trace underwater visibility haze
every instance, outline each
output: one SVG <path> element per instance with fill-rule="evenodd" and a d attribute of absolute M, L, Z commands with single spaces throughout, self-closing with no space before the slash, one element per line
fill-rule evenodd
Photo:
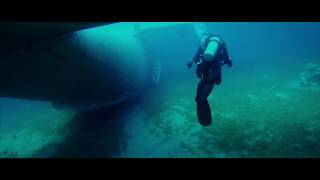
<path fill-rule="evenodd" d="M 53 34 L 62 28 L 51 28 L 39 30 L 37 35 L 45 37 L 24 47 L 12 46 L 11 51 L 1 48 L 0 53 L 0 158 L 13 158 L 100 157 L 187 158 L 320 158 L 320 23 L 315 22 L 134 22 L 96 24 Z M 208 126 L 202 126 L 198 120 L 196 96 L 199 79 L 196 74 L 197 64 L 187 67 L 188 61 L 194 58 L 197 51 L 204 41 L 207 34 L 219 35 L 225 44 L 232 66 L 222 65 L 221 70 L 221 84 L 215 84 L 212 91 L 207 98 L 211 111 L 212 123 Z M 10 25 L 3 23 L 0 27 L 0 36 L 8 46 L 0 45 L 0 47 L 9 47 L 18 39 L 28 39 L 32 34 L 11 33 Z M 46 25 L 39 23 L 25 23 L 20 26 L 38 29 Z"/>

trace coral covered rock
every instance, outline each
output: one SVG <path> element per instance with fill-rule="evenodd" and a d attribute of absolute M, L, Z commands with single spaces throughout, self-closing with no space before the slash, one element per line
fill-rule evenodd
<path fill-rule="evenodd" d="M 302 74 L 302 79 L 304 83 L 305 81 L 305 86 L 306 84 L 308 88 L 310 86 L 313 87 L 319 87 L 320 83 L 320 66 L 317 64 L 308 63 L 305 67 L 305 71 Z"/>
<path fill-rule="evenodd" d="M 319 64 L 311 63 L 305 64 L 304 71 L 299 74 L 299 78 L 296 86 L 299 88 L 305 88 L 303 89 L 309 88 L 313 89 L 316 88 L 316 89 L 320 88 L 320 68 Z"/>

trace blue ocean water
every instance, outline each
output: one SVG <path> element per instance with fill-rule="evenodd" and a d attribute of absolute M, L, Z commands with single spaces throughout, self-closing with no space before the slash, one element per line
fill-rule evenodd
<path fill-rule="evenodd" d="M 159 82 L 144 92 L 139 100 L 133 100 L 113 107 L 95 111 L 82 113 L 68 112 L 54 109 L 49 102 L 44 102 L 7 98 L 0 98 L 0 157 L 165 157 L 320 157 L 320 80 L 318 72 L 320 71 L 320 22 L 224 22 L 219 23 L 209 22 L 203 23 L 209 32 L 221 35 L 226 43 L 234 65 L 230 68 L 225 66 L 222 73 L 222 83 L 215 87 L 208 100 L 212 110 L 213 122 L 210 127 L 202 127 L 198 122 L 196 114 L 195 93 L 198 80 L 195 73 L 195 67 L 188 69 L 186 65 L 188 59 L 193 57 L 199 45 L 199 40 L 192 23 L 133 23 L 126 22 L 105 28 L 124 38 L 128 38 L 138 24 L 144 37 L 142 43 L 149 57 L 161 63 L 161 73 Z M 306 80 L 302 73 L 309 73 L 308 64 L 314 67 L 312 78 L 307 78 L 309 86 L 302 86 L 300 82 Z"/>

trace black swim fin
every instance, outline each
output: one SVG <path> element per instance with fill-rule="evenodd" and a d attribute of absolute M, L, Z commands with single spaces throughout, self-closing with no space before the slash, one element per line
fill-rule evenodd
<path fill-rule="evenodd" d="M 206 100 L 201 102 L 197 102 L 197 114 L 199 122 L 202 126 L 209 126 L 212 122 L 211 109 L 209 104 L 207 100 L 206 98 Z"/>

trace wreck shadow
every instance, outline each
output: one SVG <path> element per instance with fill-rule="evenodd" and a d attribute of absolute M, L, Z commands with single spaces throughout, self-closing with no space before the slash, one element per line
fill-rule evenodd
<path fill-rule="evenodd" d="M 64 128 L 68 133 L 61 143 L 50 143 L 33 154 L 32 157 L 41 157 L 64 158 L 90 158 L 113 157 L 120 157 L 123 149 L 125 149 L 125 141 L 124 126 L 127 118 L 126 117 L 127 113 L 136 102 L 135 100 L 131 100 L 109 107 L 86 112 L 80 113 L 73 117 L 70 121 Z"/>

